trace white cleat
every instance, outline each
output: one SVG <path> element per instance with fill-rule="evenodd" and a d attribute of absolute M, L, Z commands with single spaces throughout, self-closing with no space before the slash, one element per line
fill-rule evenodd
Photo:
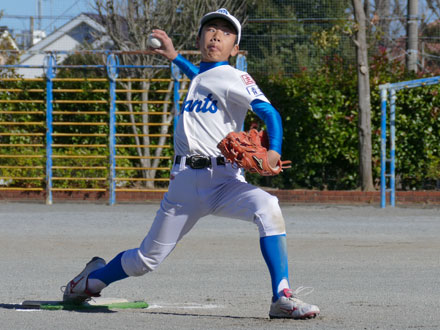
<path fill-rule="evenodd" d="M 106 264 L 105 260 L 99 257 L 93 257 L 87 264 L 83 271 L 67 284 L 64 288 L 63 301 L 66 302 L 76 304 L 80 304 L 85 301 L 88 300 L 92 297 L 99 297 L 101 292 L 92 293 L 88 290 L 87 285 L 87 280 L 90 273 L 105 266 Z"/>
<path fill-rule="evenodd" d="M 319 308 L 315 305 L 308 304 L 295 297 L 298 292 L 303 290 L 304 288 L 301 287 L 294 292 L 290 289 L 284 289 L 284 296 L 281 296 L 277 301 L 272 303 L 270 309 L 269 316 L 271 319 L 278 318 L 307 319 L 315 318 L 320 312 Z"/>

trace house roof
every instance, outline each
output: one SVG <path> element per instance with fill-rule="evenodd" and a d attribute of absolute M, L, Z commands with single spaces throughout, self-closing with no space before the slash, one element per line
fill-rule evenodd
<path fill-rule="evenodd" d="M 77 46 L 77 43 L 69 45 L 65 45 L 64 49 L 60 49 L 57 42 L 67 35 L 68 35 L 74 39 L 82 38 L 81 33 L 81 28 L 86 26 L 94 30 L 99 33 L 106 33 L 103 25 L 99 23 L 99 16 L 97 15 L 86 13 L 82 13 L 71 20 L 28 49 L 24 55 L 22 56 L 21 63 L 26 62 L 36 54 L 48 51 L 54 51 L 58 50 L 71 51 Z M 85 40 L 89 42 L 94 40 Z"/>

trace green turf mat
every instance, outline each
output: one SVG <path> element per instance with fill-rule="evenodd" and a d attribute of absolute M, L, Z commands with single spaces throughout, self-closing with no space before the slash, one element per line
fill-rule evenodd
<path fill-rule="evenodd" d="M 96 304 L 92 304 L 88 303 L 79 304 L 65 303 L 61 301 L 42 301 L 41 304 L 24 304 L 24 306 L 32 306 L 44 310 L 82 310 L 117 309 L 144 309 L 148 307 L 148 304 L 144 301 L 120 302 Z"/>

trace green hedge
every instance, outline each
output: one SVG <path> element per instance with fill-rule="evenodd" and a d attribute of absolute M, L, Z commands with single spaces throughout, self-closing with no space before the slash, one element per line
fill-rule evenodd
<path fill-rule="evenodd" d="M 275 177 L 261 177 L 248 174 L 248 180 L 254 184 L 289 189 L 301 188 L 310 189 L 358 189 L 359 183 L 358 167 L 357 102 L 357 80 L 355 68 L 346 65 L 340 58 L 328 58 L 326 64 L 317 72 L 304 71 L 292 76 L 255 76 L 261 88 L 281 114 L 284 128 L 283 159 L 292 159 L 292 168 Z M 440 179 L 440 85 L 399 91 L 396 105 L 397 149 L 397 170 L 398 188 L 405 189 L 435 188 Z M 373 169 L 374 182 L 378 188 L 380 175 L 380 98 L 378 84 L 402 81 L 418 78 L 407 74 L 398 62 L 390 62 L 384 53 L 371 60 L 370 69 L 371 82 Z M 54 87 L 82 88 L 85 93 L 56 93 L 56 99 L 108 99 L 108 93 L 91 93 L 92 89 L 98 88 L 107 89 L 107 83 L 58 83 Z M 0 93 L 0 99 L 44 99 L 43 95 L 28 91 L 34 88 L 44 88 L 44 82 L 1 82 L 1 88 L 25 88 L 24 94 Z M 57 132 L 107 133 L 107 126 L 92 127 L 63 126 L 57 128 Z M 1 114 L 0 121 L 45 121 L 45 115 L 17 115 Z M 55 143 L 73 143 L 80 144 L 107 143 L 106 138 L 68 138 L 58 137 Z M 1 136 L 0 143 L 44 143 L 44 137 L 9 137 Z M 3 110 L 45 110 L 45 104 L 32 104 L 16 103 L 2 105 Z M 26 169 L 8 170 L 3 168 L 0 172 L 3 176 L 38 176 L 43 174 L 43 170 L 30 172 Z M 66 110 L 97 110 L 107 109 L 107 105 L 85 105 L 63 104 L 55 107 Z M 43 165 L 41 160 L 17 160 L 5 158 L 1 160 L 0 165 L 14 164 L 22 166 Z M 64 173 L 73 176 L 106 177 L 106 170 L 89 170 Z M 11 130 L 31 132 L 44 132 L 44 127 L 28 126 L 22 127 L 0 126 L 0 133 Z M 69 148 L 58 152 L 77 154 L 107 154 L 102 150 L 92 150 L 80 148 Z M 32 148 L 19 150 L 4 147 L 1 153 L 44 154 L 44 150 Z M 107 116 L 83 115 L 82 120 L 108 122 Z M 104 182 L 89 182 L 79 181 L 73 184 L 79 187 L 101 186 Z M 117 166 L 137 166 L 137 162 L 130 159 L 120 159 Z M 81 162 L 85 166 L 105 166 L 107 159 L 94 162 Z M 72 115 L 56 115 L 56 120 L 69 121 L 79 118 Z M 74 160 L 57 160 L 57 165 L 67 166 L 74 165 Z M 118 175 L 138 177 L 139 171 L 128 170 Z M 135 149 L 120 149 L 119 153 L 135 156 Z M 256 116 L 247 116 L 247 126 L 259 121 Z M 42 185 L 34 181 L 15 182 L 18 185 Z M 57 181 L 57 187 L 71 186 L 72 182 Z M 122 138 L 119 143 L 134 144 L 131 138 Z M 157 176 L 166 177 L 169 172 L 159 172 Z M 128 121 L 127 117 L 118 116 L 118 121 Z M 169 166 L 169 160 L 164 160 L 160 166 Z M 130 127 L 117 129 L 129 133 Z M 172 150 L 165 150 L 168 155 Z"/>
<path fill-rule="evenodd" d="M 304 71 L 289 77 L 276 76 L 268 77 L 257 77 L 260 87 L 273 104 L 281 113 L 284 128 L 283 159 L 291 159 L 294 166 L 277 177 L 269 178 L 261 178 L 255 175 L 248 175 L 248 180 L 259 185 L 286 188 L 329 189 L 359 189 L 359 173 L 357 120 L 357 78 L 355 68 L 346 66 L 339 58 L 331 58 L 323 68 L 317 72 Z M 402 189 L 411 189 L 434 188 L 440 177 L 439 161 L 440 157 L 440 85 L 399 91 L 396 104 L 397 186 Z M 378 189 L 380 180 L 380 95 L 378 87 L 382 83 L 404 81 L 419 78 L 407 74 L 399 63 L 390 63 L 384 53 L 373 59 L 370 65 L 371 69 L 372 141 L 373 154 L 372 159 L 374 183 Z M 247 124 L 251 125 L 253 121 L 259 121 L 254 116 L 250 116 Z"/>

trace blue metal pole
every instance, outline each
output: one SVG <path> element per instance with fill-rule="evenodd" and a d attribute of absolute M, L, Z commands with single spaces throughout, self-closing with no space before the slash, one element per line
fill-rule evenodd
<path fill-rule="evenodd" d="M 236 59 L 236 68 L 239 70 L 247 72 L 247 63 L 246 56 L 239 54 Z"/>
<path fill-rule="evenodd" d="M 239 54 L 236 59 L 236 66 L 235 64 L 236 69 L 246 72 L 247 72 L 247 63 L 245 55 Z M 244 130 L 244 123 L 241 129 L 242 130 Z M 244 170 L 242 168 L 242 174 L 244 174 Z"/>
<path fill-rule="evenodd" d="M 387 115 L 387 88 L 383 88 L 381 91 L 381 208 L 386 208 L 386 133 L 387 125 L 386 121 Z"/>
<path fill-rule="evenodd" d="M 115 203 L 115 194 L 116 184 L 115 180 L 116 172 L 115 174 L 116 160 L 115 135 L 116 131 L 115 127 L 116 123 L 116 117 L 115 113 L 116 109 L 116 83 L 114 79 L 110 79 L 110 86 L 109 84 L 110 92 L 110 98 L 109 131 L 110 167 L 109 179 L 110 181 L 110 197 L 109 204 L 112 205 Z"/>
<path fill-rule="evenodd" d="M 437 77 L 432 77 L 419 79 L 410 81 L 406 81 L 395 83 L 389 84 L 391 89 L 392 88 L 396 90 L 425 86 L 436 84 L 440 83 L 440 76 L 435 76 Z"/>
<path fill-rule="evenodd" d="M 391 99 L 390 104 L 390 192 L 390 204 L 393 208 L 395 205 L 395 134 L 396 130 L 395 125 L 395 111 L 396 91 L 392 88 L 390 94 Z"/>
<path fill-rule="evenodd" d="M 107 57 L 107 71 L 110 82 L 109 85 L 110 102 L 109 117 L 109 161 L 110 165 L 109 178 L 109 204 L 114 206 L 116 199 L 116 180 L 115 182 L 116 173 L 115 169 L 116 165 L 116 121 L 116 81 L 118 74 L 118 69 L 119 61 L 117 55 L 112 54 Z"/>
<path fill-rule="evenodd" d="M 84 69 L 89 69 L 102 68 L 102 69 L 106 68 L 106 65 L 57 65 L 57 68 L 63 68 Z M 168 68 L 168 66 L 166 65 L 120 65 L 117 67 L 122 68 Z M 45 66 L 37 65 L 0 65 L 0 68 L 42 68 Z"/>
<path fill-rule="evenodd" d="M 247 72 L 247 63 L 246 58 L 244 55 L 240 54 L 237 56 L 236 63 L 236 69 L 246 72 Z M 245 173 L 245 172 L 243 168 L 241 169 L 241 173 L 244 177 Z M 243 124 L 240 130 L 244 130 L 244 122 Z"/>
<path fill-rule="evenodd" d="M 53 140 L 52 136 L 53 132 L 53 80 L 52 80 L 55 76 L 55 71 L 56 61 L 53 55 L 47 55 L 44 60 L 44 65 L 46 80 L 46 204 L 51 206 L 53 202 L 52 189 L 52 177 L 53 155 L 52 148 Z"/>

